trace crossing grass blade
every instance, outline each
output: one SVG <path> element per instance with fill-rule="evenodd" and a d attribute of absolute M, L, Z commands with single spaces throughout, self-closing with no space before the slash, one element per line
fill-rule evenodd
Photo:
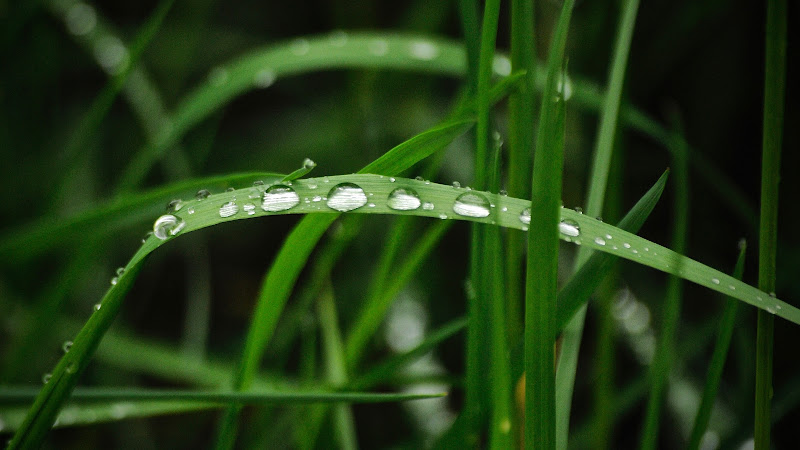
<path fill-rule="evenodd" d="M 707 429 L 716 397 L 725 364 L 739 306 L 739 302 L 729 298 L 725 302 L 724 308 L 719 324 L 719 330 L 713 353 L 709 364 L 708 373 L 701 401 L 690 436 L 687 449 L 695 450 L 700 448 L 701 441 Z M 738 258 L 733 274 L 735 278 L 741 280 L 743 275 L 746 250 L 746 243 L 742 241 Z"/>

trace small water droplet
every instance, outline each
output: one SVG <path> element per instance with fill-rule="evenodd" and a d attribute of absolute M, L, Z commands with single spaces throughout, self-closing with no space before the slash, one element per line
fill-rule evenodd
<path fill-rule="evenodd" d="M 222 205 L 219 210 L 219 216 L 223 218 L 231 217 L 239 212 L 239 206 L 233 201 L 229 201 Z"/>
<path fill-rule="evenodd" d="M 445 214 L 443 213 L 439 215 L 439 218 L 443 220 L 447 219 L 449 217 Z"/>
<path fill-rule="evenodd" d="M 65 369 L 66 373 L 71 374 L 75 373 L 77 369 L 77 363 L 75 362 L 69 362 L 65 367 Z"/>
<path fill-rule="evenodd" d="M 143 236 L 142 240 L 141 238 L 141 243 L 144 244 L 153 234 L 153 232 L 149 231 Z"/>
<path fill-rule="evenodd" d="M 606 242 L 603 238 L 599 237 L 596 237 L 594 240 L 595 243 L 599 245 L 605 245 L 606 243 Z"/>
<path fill-rule="evenodd" d="M 520 213 L 519 217 L 520 221 L 524 224 L 530 224 L 531 218 L 531 208 L 529 207 L 527 208 L 526 208 Z"/>
<path fill-rule="evenodd" d="M 47 384 L 51 379 L 53 374 L 47 373 L 43 375 L 42 380 L 43 384 Z"/>
<path fill-rule="evenodd" d="M 296 206 L 300 201 L 299 197 L 295 190 L 286 185 L 273 185 L 264 192 L 261 206 L 263 210 L 270 212 L 276 212 L 288 210 Z"/>
<path fill-rule="evenodd" d="M 333 187 L 330 191 L 328 195 L 327 205 L 332 209 L 342 212 L 346 212 L 354 210 L 364 206 L 367 202 L 367 196 L 362 188 L 352 183 L 342 183 Z"/>
<path fill-rule="evenodd" d="M 393 177 L 390 177 L 389 180 L 389 181 L 393 183 L 397 180 Z"/>
<path fill-rule="evenodd" d="M 425 41 L 415 41 L 410 46 L 409 51 L 412 57 L 420 60 L 429 61 L 435 59 L 439 54 L 439 49 L 433 44 L 429 42 Z"/>
<path fill-rule="evenodd" d="M 313 202 L 318 202 L 322 201 L 322 197 L 318 195 L 316 197 L 315 195 L 312 199 Z"/>
<path fill-rule="evenodd" d="M 383 56 L 387 54 L 389 49 L 388 42 L 383 39 L 373 39 L 368 45 L 368 49 L 370 53 L 376 56 Z"/>
<path fill-rule="evenodd" d="M 635 249 L 633 249 L 632 252 L 634 254 L 638 254 L 639 252 Z"/>
<path fill-rule="evenodd" d="M 180 211 L 180 210 L 183 206 L 182 200 L 180 199 L 175 199 L 171 201 L 170 201 L 166 208 L 167 212 L 174 213 Z"/>
<path fill-rule="evenodd" d="M 461 186 L 460 182 L 456 181 L 453 181 L 452 185 L 454 189 L 455 188 L 461 188 Z"/>
<path fill-rule="evenodd" d="M 98 303 L 93 306 L 94 311 L 99 311 L 101 309 L 102 305 L 101 303 Z"/>
<path fill-rule="evenodd" d="M 777 304 L 776 303 L 775 308 L 778 310 L 782 309 L 782 306 Z"/>
<path fill-rule="evenodd" d="M 188 214 L 191 215 L 195 213 L 195 209 L 192 207 L 190 207 L 187 211 Z"/>
<path fill-rule="evenodd" d="M 767 294 L 772 298 L 776 298 L 776 294 L 775 292 L 771 292 Z"/>
<path fill-rule="evenodd" d="M 630 249 L 631 247 L 632 246 L 628 243 L 623 243 L 623 247 L 627 249 Z"/>
<path fill-rule="evenodd" d="M 728 286 L 730 290 L 734 290 L 737 288 L 733 285 L 730 285 Z"/>
<path fill-rule="evenodd" d="M 310 48 L 310 44 L 308 40 L 303 38 L 298 38 L 292 42 L 291 47 L 291 51 L 294 55 L 299 56 L 304 56 L 309 52 Z"/>
<path fill-rule="evenodd" d="M 711 281 L 713 284 L 718 285 L 720 284 L 720 280 L 716 278 L 712 278 Z"/>
<path fill-rule="evenodd" d="M 570 237 L 576 237 L 580 235 L 580 228 L 577 222 L 568 219 L 560 222 L 558 226 L 560 233 Z"/>
<path fill-rule="evenodd" d="M 412 189 L 402 188 L 396 188 L 388 195 L 387 206 L 392 209 L 402 211 L 415 210 L 421 206 L 421 201 L 417 192 Z"/>
<path fill-rule="evenodd" d="M 774 315 L 777 312 L 771 307 L 767 306 L 766 309 L 767 312 Z"/>
<path fill-rule="evenodd" d="M 73 346 L 73 342 L 71 341 L 65 341 L 62 346 L 62 349 L 64 353 L 68 353 L 72 346 Z"/>
<path fill-rule="evenodd" d="M 377 205 L 374 203 L 369 203 L 366 205 L 370 208 L 373 208 Z"/>
<path fill-rule="evenodd" d="M 572 83 L 568 75 L 564 75 L 564 78 L 559 77 L 557 84 L 557 91 L 562 94 L 563 99 L 566 101 L 570 99 L 572 95 Z"/>
<path fill-rule="evenodd" d="M 260 180 L 257 180 L 253 182 L 253 186 L 256 187 L 264 186 L 265 185 L 264 181 Z"/>
<path fill-rule="evenodd" d="M 123 267 L 118 267 L 115 272 L 117 276 L 121 276 L 124 274 L 125 270 L 125 268 Z"/>
<path fill-rule="evenodd" d="M 433 203 L 429 202 L 425 202 L 422 206 L 424 210 L 428 210 L 429 211 L 434 209 L 435 207 Z"/>
<path fill-rule="evenodd" d="M 614 239 L 613 238 L 610 234 L 606 234 L 605 237 L 608 240 Z"/>
<path fill-rule="evenodd" d="M 211 195 L 210 191 L 209 191 L 205 189 L 200 189 L 202 190 L 198 190 L 195 196 L 195 200 L 201 201 L 206 199 Z"/>
<path fill-rule="evenodd" d="M 420 182 L 424 181 L 424 178 L 421 176 L 416 176 L 415 179 L 416 181 L 420 181 Z"/>
<path fill-rule="evenodd" d="M 501 208 L 501 211 L 506 212 L 508 211 L 508 208 L 504 206 L 504 207 Z"/>
<path fill-rule="evenodd" d="M 254 215 L 255 213 L 255 205 L 251 203 L 247 203 L 243 205 L 243 210 L 249 215 Z"/>
<path fill-rule="evenodd" d="M 111 277 L 110 283 L 113 287 L 114 286 L 118 283 L 119 280 L 118 277 L 113 277 L 112 279 Z"/>
<path fill-rule="evenodd" d="M 508 192 L 504 189 L 502 189 L 499 191 L 499 195 L 503 196 L 505 196 L 503 197 L 508 196 Z"/>
<path fill-rule="evenodd" d="M 760 296 L 756 296 L 756 299 L 759 301 L 763 301 L 763 298 Z"/>
<path fill-rule="evenodd" d="M 171 214 L 166 214 L 158 218 L 155 222 L 153 228 L 153 232 L 156 237 L 161 240 L 166 240 L 168 237 L 177 235 L 186 225 L 185 221 Z"/>
<path fill-rule="evenodd" d="M 248 192 L 248 198 L 251 199 L 257 199 L 261 198 L 262 194 L 262 191 L 257 187 L 252 187 Z"/>
<path fill-rule="evenodd" d="M 317 164 L 312 160 L 309 158 L 305 158 L 303 162 L 303 165 L 304 169 L 311 169 L 315 168 Z"/>
<path fill-rule="evenodd" d="M 116 74 L 126 67 L 129 60 L 129 53 L 127 48 L 123 42 L 115 36 L 109 35 L 103 35 L 96 40 L 93 50 L 95 58 L 105 71 L 110 74 Z"/>
<path fill-rule="evenodd" d="M 265 68 L 255 73 L 253 80 L 253 85 L 257 88 L 265 89 L 269 87 L 274 84 L 277 78 L 277 74 L 273 69 L 269 68 Z"/>
<path fill-rule="evenodd" d="M 489 216 L 490 212 L 490 203 L 483 195 L 471 192 L 465 192 L 457 197 L 453 206 L 453 211 L 457 214 L 463 216 L 480 218 Z"/>
<path fill-rule="evenodd" d="M 234 192 L 235 190 L 235 188 L 233 187 L 228 187 L 226 190 L 226 192 Z"/>
<path fill-rule="evenodd" d="M 580 214 L 583 214 L 583 211 L 581 207 L 576 206 L 574 209 L 574 211 Z"/>

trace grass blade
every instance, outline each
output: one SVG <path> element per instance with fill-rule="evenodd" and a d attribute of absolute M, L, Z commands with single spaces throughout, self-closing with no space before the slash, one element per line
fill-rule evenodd
<path fill-rule="evenodd" d="M 768 292 L 774 292 L 775 285 L 778 221 L 778 199 L 785 96 L 787 21 L 787 0 L 771 0 L 767 5 L 766 44 L 762 154 L 761 197 L 761 207 L 759 231 L 759 289 Z M 756 450 L 765 450 L 770 448 L 770 401 L 772 389 L 773 339 L 774 317 L 759 310 L 757 325 L 756 356 L 756 380 L 754 437 Z"/>
<path fill-rule="evenodd" d="M 736 315 L 740 304 L 729 297 L 725 302 L 725 306 L 720 321 L 719 332 L 709 366 L 702 398 L 693 427 L 687 447 L 690 450 L 695 450 L 700 448 L 701 441 L 707 429 L 717 393 L 735 324 Z M 746 250 L 746 244 L 743 240 L 740 246 L 740 251 L 733 275 L 736 278 L 742 280 Z"/>
<path fill-rule="evenodd" d="M 556 444 L 556 405 L 554 354 L 557 287 L 559 210 L 562 177 L 565 105 L 565 99 L 557 87 L 560 79 L 564 87 L 564 53 L 574 0 L 566 0 L 563 5 L 549 52 L 546 87 L 543 92 L 533 167 L 530 218 L 531 227 L 528 237 L 528 249 L 525 309 L 525 448 L 555 449 Z"/>
<path fill-rule="evenodd" d="M 587 214 L 597 217 L 602 215 L 603 207 L 612 156 L 624 81 L 630 47 L 639 0 L 629 0 L 623 3 L 617 37 L 611 66 L 609 70 L 608 89 L 601 108 L 599 129 L 595 146 L 586 205 Z M 583 332 L 586 310 L 583 306 L 564 330 L 561 354 L 559 360 L 556 380 L 557 424 L 556 440 L 558 449 L 566 449 L 573 388 L 578 361 L 578 355 Z M 577 253 L 577 267 L 581 266 L 589 259 L 590 251 L 584 246 Z"/>

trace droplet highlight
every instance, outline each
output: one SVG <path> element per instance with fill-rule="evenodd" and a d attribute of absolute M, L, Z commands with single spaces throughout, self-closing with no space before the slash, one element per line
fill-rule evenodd
<path fill-rule="evenodd" d="M 559 223 L 558 228 L 560 233 L 566 236 L 572 237 L 576 237 L 580 235 L 580 228 L 576 221 L 569 220 L 564 220 Z"/>
<path fill-rule="evenodd" d="M 219 213 L 220 217 L 225 218 L 230 217 L 238 213 L 239 207 L 234 201 L 230 201 L 220 206 Z"/>
<path fill-rule="evenodd" d="M 333 187 L 330 191 L 328 195 L 327 205 L 333 209 L 342 212 L 346 212 L 354 210 L 364 206 L 367 202 L 367 196 L 362 188 L 352 183 L 342 183 Z"/>

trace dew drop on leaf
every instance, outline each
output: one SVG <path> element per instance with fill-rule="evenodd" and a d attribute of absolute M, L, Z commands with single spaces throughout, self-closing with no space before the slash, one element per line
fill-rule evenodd
<path fill-rule="evenodd" d="M 387 202 L 388 207 L 394 210 L 405 211 L 418 209 L 421 205 L 421 201 L 417 192 L 409 188 L 396 188 L 389 194 Z"/>
<path fill-rule="evenodd" d="M 284 185 L 273 185 L 264 192 L 262 199 L 262 210 L 269 212 L 276 212 L 288 210 L 299 204 L 299 197 L 295 190 L 288 186 Z"/>
<path fill-rule="evenodd" d="M 576 221 L 569 220 L 564 220 L 559 223 L 558 227 L 560 233 L 570 237 L 576 237 L 580 235 L 580 228 Z"/>
<path fill-rule="evenodd" d="M 490 212 L 490 203 L 483 195 L 472 192 L 465 192 L 457 197 L 453 206 L 453 211 L 457 214 L 463 216 L 480 218 L 489 216 Z"/>
<path fill-rule="evenodd" d="M 182 220 L 175 216 L 170 214 L 166 214 L 158 218 L 155 222 L 153 228 L 153 232 L 156 237 L 161 240 L 164 240 L 171 236 L 175 236 L 177 234 L 185 227 L 186 223 Z"/>
<path fill-rule="evenodd" d="M 328 195 L 327 205 L 331 208 L 338 211 L 345 212 L 351 211 L 359 208 L 363 206 L 367 203 L 367 196 L 362 188 L 352 183 L 342 183 L 333 187 L 330 191 Z"/>
<path fill-rule="evenodd" d="M 239 209 L 238 205 L 233 201 L 229 201 L 221 206 L 219 210 L 219 216 L 223 218 L 230 217 L 238 213 Z"/>

